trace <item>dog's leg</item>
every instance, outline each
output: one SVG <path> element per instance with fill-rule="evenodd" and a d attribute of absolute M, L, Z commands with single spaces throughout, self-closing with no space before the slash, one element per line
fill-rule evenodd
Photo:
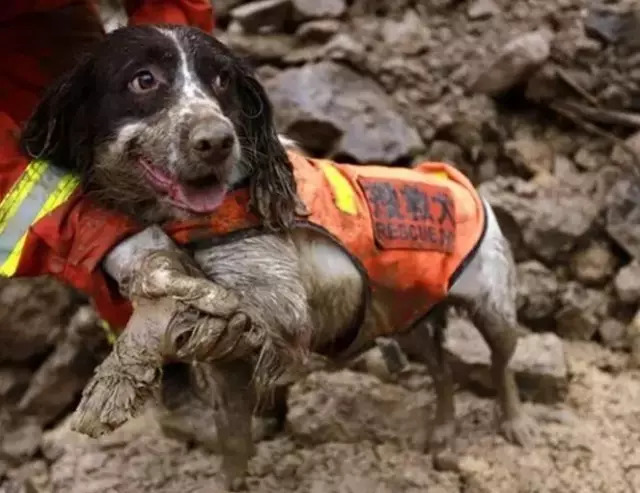
<path fill-rule="evenodd" d="M 194 379 L 193 385 L 198 393 L 201 388 L 204 396 L 211 396 L 217 400 L 217 406 L 212 401 L 211 405 L 216 407 L 215 418 L 220 452 L 222 456 L 222 469 L 227 489 L 234 491 L 244 489 L 248 463 L 255 452 L 255 448 L 252 437 L 252 414 L 255 403 L 255 393 L 253 392 L 251 379 L 253 374 L 251 365 L 243 360 L 228 363 L 213 364 L 197 364 L 192 367 L 192 372 Z M 216 388 L 214 392 L 210 392 L 212 388 Z"/>
<path fill-rule="evenodd" d="M 498 396 L 498 402 L 500 409 L 500 425 L 502 433 L 509 441 L 522 445 L 530 445 L 534 429 L 534 425 L 528 416 L 522 412 L 518 389 L 513 372 L 507 367 L 516 347 L 517 338 L 515 318 L 510 317 L 505 313 L 496 312 L 494 308 L 482 306 L 473 311 L 472 319 L 482 334 L 491 350 L 492 375 Z"/>
<path fill-rule="evenodd" d="M 494 214 L 487 204 L 487 231 L 475 257 L 452 287 L 449 294 L 457 298 L 469 307 L 473 321 L 482 334 L 491 350 L 492 375 L 498 396 L 502 432 L 509 441 L 523 445 L 530 443 L 535 427 L 533 422 L 522 412 L 518 389 L 513 372 L 507 367 L 516 348 L 518 335 L 517 330 L 516 301 L 516 269 L 509 244 L 501 232 Z"/>
<path fill-rule="evenodd" d="M 220 452 L 219 442 L 215 422 L 215 413 L 218 405 L 217 390 L 213 385 L 206 387 L 200 385 L 196 392 L 192 384 L 194 380 L 191 365 L 182 363 L 174 363 L 164 367 L 162 385 L 162 409 L 158 416 L 158 421 L 162 430 L 166 435 L 181 441 L 198 444 L 211 452 Z"/>
<path fill-rule="evenodd" d="M 443 350 L 442 341 L 446 324 L 446 307 L 442 305 L 435 308 L 430 314 L 428 318 L 409 333 L 396 338 L 402 348 L 409 357 L 422 362 L 426 365 L 432 377 L 436 394 L 436 407 L 434 419 L 431 425 L 428 444 L 435 468 L 441 470 L 458 470 L 458 461 L 454 448 L 456 426 L 455 421 L 454 387 L 451 369 Z"/>

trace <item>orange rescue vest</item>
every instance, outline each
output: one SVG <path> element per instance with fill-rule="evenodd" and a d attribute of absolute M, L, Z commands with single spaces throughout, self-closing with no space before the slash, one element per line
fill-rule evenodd
<path fill-rule="evenodd" d="M 442 163 L 425 162 L 412 169 L 338 164 L 327 160 L 308 158 L 289 152 L 289 158 L 294 170 L 298 193 L 310 213 L 309 217 L 299 217 L 298 227 L 311 227 L 330 236 L 348 252 L 363 274 L 368 285 L 368 298 L 379 293 L 396 297 L 389 326 L 380 330 L 380 335 L 408 329 L 437 303 L 445 298 L 452 283 L 472 256 L 484 233 L 485 227 L 485 212 L 483 202 L 469 180 L 452 166 Z M 171 224 L 168 228 L 175 240 L 184 245 L 210 244 L 212 237 L 219 243 L 261 232 L 259 219 L 248 209 L 249 198 L 248 190 L 244 188 L 232 192 L 212 217 Z"/>

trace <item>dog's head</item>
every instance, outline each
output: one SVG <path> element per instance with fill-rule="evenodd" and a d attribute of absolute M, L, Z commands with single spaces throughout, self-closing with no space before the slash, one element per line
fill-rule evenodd
<path fill-rule="evenodd" d="M 131 215 L 146 223 L 212 212 L 219 206 L 228 190 L 248 179 L 252 189 L 252 206 L 268 226 L 285 227 L 291 223 L 298 202 L 292 170 L 274 127 L 271 105 L 263 88 L 246 65 L 217 40 L 194 28 L 171 26 L 163 27 L 145 26 L 123 28 L 112 33 L 89 55 L 48 90 L 26 125 L 22 135 L 22 146 L 31 157 L 43 158 L 79 173 L 88 192 L 104 204 Z"/>

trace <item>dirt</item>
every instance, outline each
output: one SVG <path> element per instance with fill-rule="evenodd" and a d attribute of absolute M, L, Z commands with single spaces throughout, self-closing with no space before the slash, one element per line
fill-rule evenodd
<path fill-rule="evenodd" d="M 292 391 L 287 432 L 269 441 L 262 441 L 250 466 L 249 492 L 432 492 L 443 493 L 466 492 L 640 492 L 640 454 L 636 446 L 640 437 L 640 372 L 625 370 L 626 358 L 592 343 L 572 342 L 566 344 L 573 379 L 565 403 L 554 407 L 527 403 L 527 409 L 541 424 L 534 446 L 525 450 L 509 444 L 494 433 L 493 400 L 478 397 L 464 390 L 457 393 L 459 435 L 459 450 L 462 457 L 460 473 L 434 471 L 429 456 L 420 450 L 434 398 L 423 369 L 417 367 L 399 383 L 385 383 L 373 376 L 346 371 L 334 374 L 317 373 L 296 385 Z M 99 492 L 129 493 L 151 491 L 160 493 L 222 491 L 218 456 L 162 436 L 151 413 L 96 442 L 61 428 L 44 436 L 44 459 L 12 471 L 2 490 L 82 493 Z M 35 489 L 21 489 L 16 485 L 26 476 Z"/>
<path fill-rule="evenodd" d="M 511 445 L 495 433 L 493 401 L 481 384 L 473 347 L 452 355 L 469 375 L 457 393 L 460 472 L 436 472 L 424 447 L 435 396 L 424 368 L 412 363 L 408 372 L 393 377 L 372 355 L 356 372 L 314 373 L 291 388 L 285 431 L 258 444 L 258 453 L 250 465 L 249 492 L 422 492 L 640 492 L 640 290 L 636 276 L 640 254 L 640 190 L 634 172 L 640 153 L 640 55 L 640 14 L 633 1 L 545 0 L 320 1 L 282 0 L 213 2 L 220 14 L 218 35 L 253 61 L 274 100 L 279 126 L 317 155 L 356 160 L 376 159 L 391 165 L 407 165 L 422 158 L 449 160 L 471 176 L 491 201 L 519 262 L 518 308 L 524 333 L 532 332 L 517 364 L 527 380 L 526 409 L 539 421 L 539 435 L 530 449 Z M 2 281 L 0 289 L 0 492 L 223 492 L 219 457 L 197 446 L 163 436 L 152 411 L 97 442 L 71 432 L 64 417 L 77 402 L 82 387 L 105 351 L 103 332 L 85 299 L 50 281 Z M 109 29 L 123 22 L 109 9 L 102 10 Z"/>

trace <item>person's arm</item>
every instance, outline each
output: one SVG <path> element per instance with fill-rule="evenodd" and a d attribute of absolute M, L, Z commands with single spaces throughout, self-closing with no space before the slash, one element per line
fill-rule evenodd
<path fill-rule="evenodd" d="M 214 19 L 212 6 L 210 0 L 125 0 L 125 8 L 128 15 L 130 25 L 145 24 L 159 24 L 163 23 L 174 24 L 183 24 L 197 27 L 209 33 L 213 30 L 214 24 Z"/>

